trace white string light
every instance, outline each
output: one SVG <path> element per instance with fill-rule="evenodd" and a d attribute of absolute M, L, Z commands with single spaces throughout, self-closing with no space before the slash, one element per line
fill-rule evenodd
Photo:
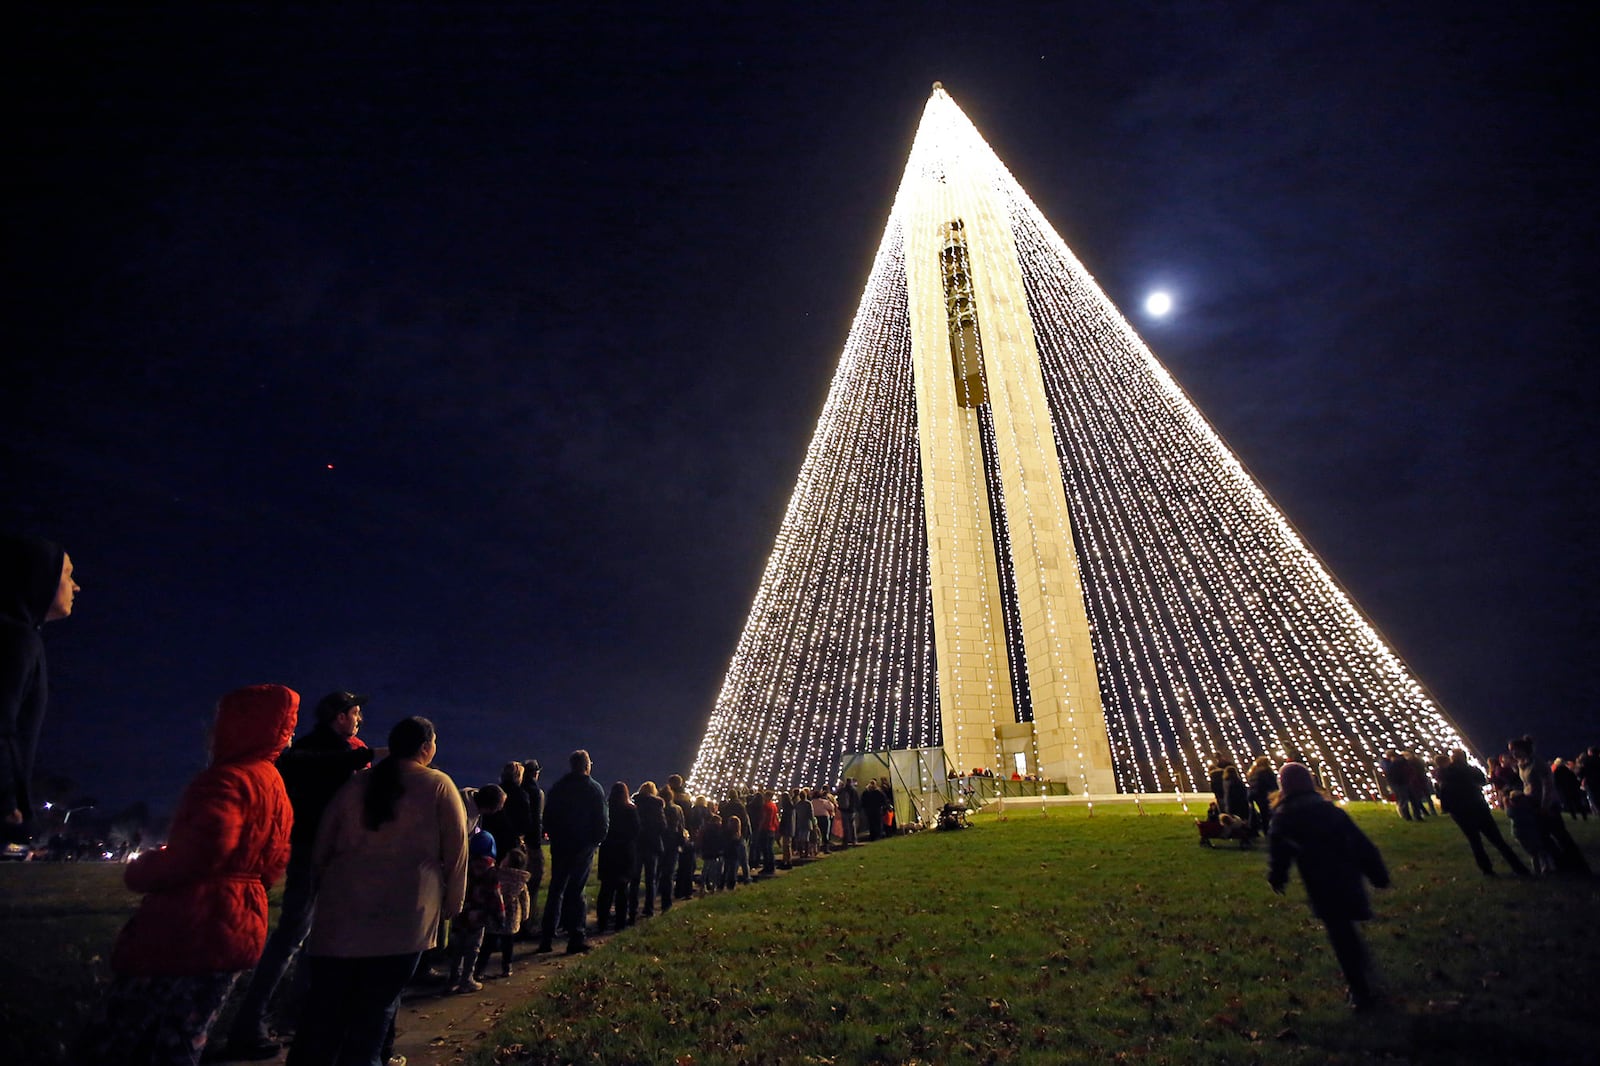
<path fill-rule="evenodd" d="M 690 789 L 704 794 L 733 786 L 791 787 L 832 781 L 844 753 L 956 744 L 944 731 L 964 720 L 964 693 L 941 691 L 938 679 L 905 259 L 914 195 L 926 195 L 930 180 L 976 184 L 1006 214 L 1028 303 L 994 326 L 1035 337 L 1051 424 L 1007 418 L 1008 447 L 1043 447 L 1058 455 L 1068 515 L 1049 515 L 1026 483 L 993 486 L 1016 521 L 995 515 L 1014 546 L 1069 521 L 1078 554 L 1078 584 L 1055 592 L 1084 599 L 1118 788 L 1122 792 L 1205 792 L 1209 757 L 1303 754 L 1340 799 L 1377 797 L 1379 757 L 1388 748 L 1430 753 L 1468 745 L 1128 324 L 949 97 L 936 90 L 925 110 L 901 185 L 821 415 L 690 775 Z M 1019 653 L 992 624 L 1002 610 L 980 593 L 985 638 L 980 671 L 996 693 L 1027 673 L 1006 665 Z M 978 433 L 957 440 L 952 427 L 946 454 L 969 448 L 964 491 L 973 514 L 986 514 L 998 465 L 976 452 Z M 990 402 L 1024 366 L 999 355 L 989 366 Z M 1071 715 L 1078 785 L 1087 790 L 1085 738 Z M 1045 595 L 1046 627 L 1061 663 L 1061 624 Z M 997 562 L 979 552 L 976 588 L 998 587 L 986 570 Z M 972 262 L 975 284 L 1003 263 Z M 946 409 L 945 427 L 978 414 Z M 992 768 L 1006 773 L 996 728 Z"/>

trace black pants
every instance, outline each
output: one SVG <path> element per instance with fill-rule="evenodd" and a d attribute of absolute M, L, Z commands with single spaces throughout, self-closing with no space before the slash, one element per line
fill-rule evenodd
<path fill-rule="evenodd" d="M 416 969 L 419 953 L 355 958 L 316 956 L 310 957 L 311 989 L 288 1060 L 289 1066 L 322 1066 L 326 1064 L 353 1064 L 373 1061 L 380 1052 L 391 1028 L 401 991 Z"/>
<path fill-rule="evenodd" d="M 1557 871 L 1588 874 L 1592 871 L 1584 855 L 1566 828 L 1560 809 L 1540 811 L 1540 825 L 1551 848 Z"/>
<path fill-rule="evenodd" d="M 1270 798 L 1270 793 L 1266 793 L 1251 798 L 1249 802 L 1251 808 L 1254 827 L 1258 832 L 1264 835 L 1267 831 L 1271 821 Z"/>
<path fill-rule="evenodd" d="M 501 956 L 502 972 L 509 972 L 514 957 L 514 936 L 510 934 L 501 934 L 491 933 L 486 935 L 484 945 L 479 955 L 475 976 L 481 976 L 494 952 L 498 950 Z"/>
<path fill-rule="evenodd" d="M 629 885 L 636 883 L 631 880 L 631 869 L 601 877 L 597 902 L 597 924 L 603 928 L 609 924 L 613 929 L 621 929 L 630 919 L 627 902 Z"/>
<path fill-rule="evenodd" d="M 1372 981 L 1370 957 L 1360 934 L 1357 922 L 1352 919 L 1323 919 L 1329 941 L 1348 985 L 1352 1002 L 1359 1006 L 1370 1003 L 1377 997 Z"/>
<path fill-rule="evenodd" d="M 1527 877 L 1529 870 L 1502 836 L 1491 811 L 1485 806 L 1480 808 L 1471 808 L 1464 812 L 1452 809 L 1450 815 L 1466 838 L 1479 868 L 1485 873 L 1493 873 L 1492 865 L 1483 843 L 1484 838 L 1498 850 L 1514 873 Z"/>
<path fill-rule="evenodd" d="M 695 853 L 692 849 L 681 849 L 678 855 L 676 879 L 674 893 L 677 898 L 687 898 L 692 897 L 694 889 Z"/>

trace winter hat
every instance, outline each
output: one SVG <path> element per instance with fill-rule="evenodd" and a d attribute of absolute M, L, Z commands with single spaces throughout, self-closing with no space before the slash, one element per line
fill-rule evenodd
<path fill-rule="evenodd" d="M 1316 782 L 1311 772 L 1305 765 L 1295 762 L 1288 762 L 1281 768 L 1279 776 L 1280 788 L 1286 796 L 1301 793 L 1309 793 L 1316 791 Z"/>
<path fill-rule="evenodd" d="M 469 841 L 469 854 L 471 858 L 488 857 L 492 859 L 496 856 L 495 840 L 492 835 L 481 829 L 473 833 Z"/>

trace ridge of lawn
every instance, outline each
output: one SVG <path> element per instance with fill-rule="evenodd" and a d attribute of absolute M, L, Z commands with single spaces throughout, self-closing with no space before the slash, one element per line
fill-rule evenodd
<path fill-rule="evenodd" d="M 1395 885 L 1373 895 L 1377 919 L 1364 926 L 1392 1005 L 1381 1014 L 1351 1014 L 1336 964 L 1295 876 L 1286 897 L 1275 897 L 1265 882 L 1266 848 L 1198 847 L 1192 816 L 1171 805 L 1070 807 L 977 818 L 968 831 L 914 833 L 834 854 L 767 883 L 692 902 L 626 931 L 549 983 L 540 998 L 511 1011 L 474 1063 L 1028 1063 L 1101 1062 L 1241 1063 L 1589 1061 L 1600 1035 L 1591 994 L 1600 966 L 1600 881 L 1551 876 L 1534 882 L 1479 873 L 1461 834 L 1446 817 L 1408 824 L 1379 804 L 1352 804 L 1350 812 L 1384 852 Z M 1600 861 L 1600 820 L 1568 824 L 1592 861 Z"/>

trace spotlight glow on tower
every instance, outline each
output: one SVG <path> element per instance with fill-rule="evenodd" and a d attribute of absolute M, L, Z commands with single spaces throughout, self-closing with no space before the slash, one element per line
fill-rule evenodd
<path fill-rule="evenodd" d="M 1081 793 L 1203 791 L 1212 754 L 1308 758 L 1340 799 L 1378 796 L 1377 761 L 1389 747 L 1427 753 L 1469 746 L 1124 319 L 946 93 L 935 85 L 822 412 L 689 778 L 695 792 L 832 783 L 846 753 L 941 747 L 960 772 L 982 765 L 1008 777 L 1016 759 Z"/>

